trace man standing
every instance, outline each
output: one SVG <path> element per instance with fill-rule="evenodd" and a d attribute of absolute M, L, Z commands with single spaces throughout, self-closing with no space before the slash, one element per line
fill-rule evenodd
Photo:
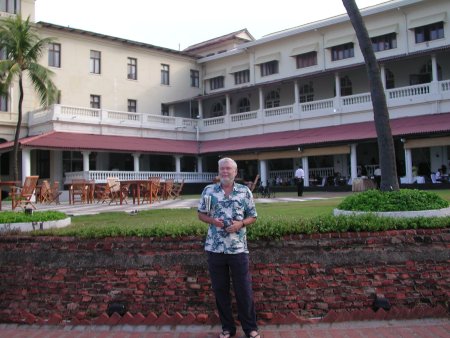
<path fill-rule="evenodd" d="M 298 196 L 302 196 L 303 195 L 304 183 L 304 171 L 301 166 L 296 170 L 295 175 L 295 180 L 297 184 L 297 188 Z"/>
<path fill-rule="evenodd" d="M 249 254 L 246 237 L 246 227 L 256 221 L 257 215 L 252 194 L 248 187 L 234 182 L 237 172 L 237 163 L 230 158 L 223 158 L 218 161 L 219 169 L 219 182 L 205 187 L 202 193 L 198 208 L 198 216 L 201 221 L 209 224 L 208 234 L 205 243 L 205 250 L 208 256 L 208 266 L 219 315 L 222 326 L 222 332 L 218 338 L 230 338 L 236 334 L 236 327 L 232 312 L 232 303 L 230 291 L 230 277 L 231 277 L 236 298 L 238 317 L 246 337 L 260 338 L 257 325 L 249 267 Z"/>

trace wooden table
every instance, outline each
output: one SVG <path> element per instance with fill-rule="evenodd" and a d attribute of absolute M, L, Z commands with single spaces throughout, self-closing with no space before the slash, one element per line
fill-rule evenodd
<path fill-rule="evenodd" d="M 133 204 L 136 204 L 136 198 L 137 200 L 137 204 L 140 205 L 141 191 L 140 186 L 141 188 L 141 184 L 150 184 L 152 183 L 148 180 L 122 180 L 124 181 L 120 181 L 121 189 L 121 191 L 124 186 L 128 185 L 132 191 L 133 197 Z M 120 203 L 122 206 L 123 202 L 123 196 L 122 191 L 120 194 Z M 150 194 L 150 205 L 152 202 L 152 197 Z"/>
<path fill-rule="evenodd" d="M 13 201 L 12 205 L 14 205 L 15 197 L 15 193 L 14 195 L 15 188 L 21 184 L 21 181 L 0 181 L 0 211 L 2 208 L 2 187 L 5 186 L 9 187 L 11 193 L 12 192 L 13 192 L 11 195 Z"/>
<path fill-rule="evenodd" d="M 74 195 L 73 197 L 74 186 L 81 185 L 85 187 L 86 191 L 86 201 L 89 205 L 90 204 L 94 202 L 95 182 L 96 181 L 87 181 L 89 180 L 82 182 L 78 181 L 70 184 L 69 187 L 69 204 L 74 204 Z"/>

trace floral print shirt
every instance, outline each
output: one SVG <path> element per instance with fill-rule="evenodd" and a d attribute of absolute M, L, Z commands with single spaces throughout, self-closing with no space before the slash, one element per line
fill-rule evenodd
<path fill-rule="evenodd" d="M 225 226 L 231 225 L 232 220 L 241 221 L 248 217 L 257 217 L 257 214 L 252 194 L 248 187 L 242 184 L 234 183 L 233 189 L 229 196 L 225 195 L 224 191 L 219 183 L 206 186 L 203 191 L 198 206 L 198 212 L 203 213 L 208 213 L 212 217 L 224 220 Z M 234 233 L 229 233 L 222 228 L 209 224 L 208 232 L 205 243 L 205 250 L 216 253 L 234 254 L 243 253 L 248 253 L 246 234 L 246 227 L 243 227 L 238 231 Z"/>

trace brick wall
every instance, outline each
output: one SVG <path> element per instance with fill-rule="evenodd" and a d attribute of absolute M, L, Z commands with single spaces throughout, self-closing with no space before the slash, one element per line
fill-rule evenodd
<path fill-rule="evenodd" d="M 118 302 L 126 305 L 128 322 L 141 323 L 216 323 L 215 303 L 210 287 L 203 247 L 203 238 L 190 237 L 180 238 L 121 238 L 88 239 L 52 237 L 12 237 L 0 237 L 0 322 L 95 322 L 120 321 L 120 316 L 109 317 L 105 314 L 110 303 Z M 446 307 L 450 294 L 450 229 L 414 230 L 373 233 L 336 233 L 316 235 L 298 235 L 275 241 L 257 241 L 250 243 L 254 293 L 259 320 L 267 323 L 296 322 L 313 318 L 337 318 L 336 314 L 343 313 L 366 317 L 376 313 L 371 308 L 376 295 L 386 297 L 392 306 L 390 311 L 378 311 L 378 316 L 395 313 L 396 317 L 407 316 L 405 309 L 416 309 L 416 315 L 448 314 Z"/>

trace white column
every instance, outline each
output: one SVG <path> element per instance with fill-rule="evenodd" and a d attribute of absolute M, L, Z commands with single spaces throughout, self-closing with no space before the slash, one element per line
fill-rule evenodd
<path fill-rule="evenodd" d="M 382 65 L 380 65 L 380 73 L 382 84 L 384 89 L 386 89 L 386 77 L 385 68 L 384 64 Z"/>
<path fill-rule="evenodd" d="M 406 182 L 409 183 L 413 183 L 413 179 L 412 168 L 412 154 L 411 149 L 404 149 L 405 155 L 405 164 Z"/>
<path fill-rule="evenodd" d="M 309 186 L 309 168 L 308 157 L 306 156 L 304 157 L 302 157 L 302 168 L 304 171 L 304 186 Z"/>
<path fill-rule="evenodd" d="M 438 68 L 437 63 L 436 56 L 434 53 L 431 57 L 432 69 L 432 82 L 437 82 L 438 80 Z"/>
<path fill-rule="evenodd" d="M 22 162 L 22 183 L 24 183 L 26 177 L 31 175 L 31 149 L 25 148 L 23 148 L 21 152 Z"/>
<path fill-rule="evenodd" d="M 296 105 L 300 103 L 299 91 L 299 87 L 298 82 L 296 79 L 294 82 L 294 100 L 295 100 L 294 104 Z"/>
<path fill-rule="evenodd" d="M 340 79 L 339 74 L 337 71 L 335 74 L 335 81 L 336 93 L 336 97 L 340 97 L 341 95 Z"/>
<path fill-rule="evenodd" d="M 141 154 L 139 153 L 134 153 L 132 154 L 133 158 L 133 166 L 134 172 L 139 172 L 140 170 L 139 157 L 140 159 Z"/>
<path fill-rule="evenodd" d="M 230 96 L 229 94 L 226 94 L 226 101 L 225 99 L 226 105 L 226 115 L 229 116 L 231 111 Z"/>
<path fill-rule="evenodd" d="M 351 144 L 350 162 L 351 168 L 351 176 L 352 182 L 357 176 L 357 159 L 356 144 Z"/>
<path fill-rule="evenodd" d="M 198 102 L 198 113 L 200 118 L 203 118 L 203 109 L 202 100 L 199 99 Z"/>
<path fill-rule="evenodd" d="M 203 171 L 202 162 L 202 158 L 201 156 L 197 156 L 197 171 L 198 173 L 202 173 Z"/>
<path fill-rule="evenodd" d="M 83 159 L 83 171 L 89 171 L 89 156 L 91 152 L 89 151 L 82 151 Z"/>
<path fill-rule="evenodd" d="M 258 88 L 259 100 L 259 109 L 262 111 L 264 108 L 264 98 L 263 91 L 262 87 L 260 87 Z"/>
<path fill-rule="evenodd" d="M 183 156 L 178 155 L 174 155 L 175 159 L 176 173 L 180 173 L 181 171 L 181 157 Z"/>
<path fill-rule="evenodd" d="M 260 177 L 261 183 L 263 186 L 267 186 L 268 176 L 267 164 L 267 160 L 260 160 L 259 165 L 260 163 Z"/>

